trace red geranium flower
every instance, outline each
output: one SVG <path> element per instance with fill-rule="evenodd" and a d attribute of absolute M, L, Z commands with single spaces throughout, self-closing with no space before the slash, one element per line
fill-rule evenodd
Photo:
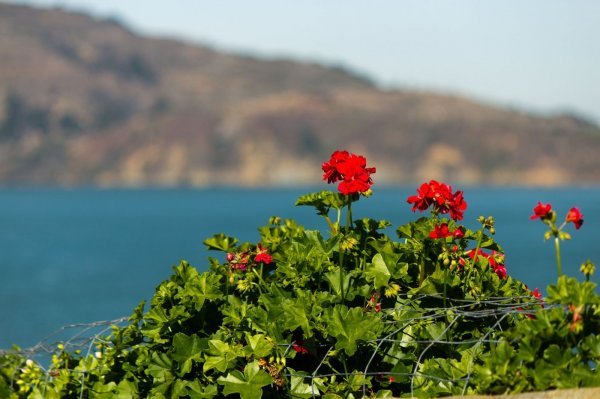
<path fill-rule="evenodd" d="M 462 191 L 458 191 L 452 195 L 452 200 L 448 204 L 448 206 L 451 218 L 455 220 L 462 220 L 464 211 L 466 210 L 467 204 L 464 200 Z"/>
<path fill-rule="evenodd" d="M 436 225 L 433 231 L 430 232 L 429 237 L 433 239 L 437 239 L 444 238 L 448 237 L 452 235 L 448 228 L 448 224 L 447 223 L 443 223 L 440 225 Z"/>
<path fill-rule="evenodd" d="M 576 229 L 579 229 L 582 225 L 584 221 L 583 216 L 578 208 L 574 207 L 569 210 L 569 211 L 566 217 L 566 222 L 573 222 L 574 225 Z"/>
<path fill-rule="evenodd" d="M 239 253 L 227 253 L 226 258 L 227 262 L 229 262 L 231 270 L 236 270 L 245 271 L 247 268 L 249 260 L 249 255 L 247 251 Z"/>
<path fill-rule="evenodd" d="M 330 161 L 322 163 L 322 168 L 324 172 L 323 179 L 330 183 L 341 181 L 338 187 L 338 191 L 345 195 L 368 192 L 373 182 L 370 175 L 376 172 L 376 168 L 366 166 L 366 157 L 350 153 L 346 151 L 335 151 L 331 156 Z"/>
<path fill-rule="evenodd" d="M 452 233 L 454 237 L 454 238 L 459 239 L 463 238 L 465 235 L 465 234 L 464 230 L 460 227 L 459 227 Z"/>
<path fill-rule="evenodd" d="M 309 353 L 308 349 L 304 346 L 304 342 L 301 340 L 297 340 L 299 341 L 294 341 L 292 344 L 292 348 L 297 352 L 295 353 L 303 354 L 307 354 Z"/>
<path fill-rule="evenodd" d="M 270 264 L 272 261 L 272 257 L 268 252 L 267 248 L 263 247 L 260 243 L 257 246 L 257 253 L 254 260 L 258 263 Z"/>
<path fill-rule="evenodd" d="M 346 151 L 334 151 L 331 156 L 329 162 L 323 162 L 322 167 L 323 172 L 324 170 L 323 180 L 325 180 L 329 183 L 334 183 L 338 181 L 343 179 L 341 174 L 337 168 L 339 164 L 345 162 L 348 158 L 350 154 Z"/>
<path fill-rule="evenodd" d="M 461 227 L 456 228 L 453 232 L 450 231 L 447 223 L 443 223 L 435 226 L 433 231 L 430 232 L 429 237 L 433 239 L 437 239 L 444 238 L 452 236 L 457 239 L 464 238 L 464 232 Z"/>
<path fill-rule="evenodd" d="M 432 183 L 438 183 L 433 180 L 428 183 L 423 183 L 417 190 L 418 195 L 414 196 L 409 196 L 407 200 L 408 204 L 413 204 L 412 212 L 416 210 L 423 211 L 427 210 L 432 203 L 434 196 L 434 192 L 432 188 Z"/>
<path fill-rule="evenodd" d="M 549 203 L 545 205 L 541 202 L 538 201 L 538 205 L 534 207 L 533 212 L 535 213 L 529 217 L 532 220 L 539 218 L 545 220 L 551 217 L 552 208 L 550 203 Z"/>
<path fill-rule="evenodd" d="M 476 256 L 474 249 L 467 252 L 467 253 L 471 259 L 475 259 L 475 258 L 480 256 L 487 259 L 488 263 L 493 271 L 502 279 L 507 278 L 507 272 L 504 263 L 504 255 L 495 251 L 490 254 L 486 253 L 481 250 L 478 251 Z"/>
<path fill-rule="evenodd" d="M 407 202 L 413 205 L 413 212 L 418 209 L 420 211 L 426 210 L 433 205 L 434 212 L 444 214 L 450 213 L 451 218 L 455 220 L 462 220 L 467 204 L 464 200 L 462 191 L 452 192 L 452 186 L 432 180 L 428 183 L 422 184 L 417 191 L 417 195 L 408 197 Z"/>

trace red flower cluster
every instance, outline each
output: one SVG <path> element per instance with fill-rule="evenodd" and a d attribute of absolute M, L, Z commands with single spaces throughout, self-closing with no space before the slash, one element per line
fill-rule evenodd
<path fill-rule="evenodd" d="M 436 225 L 433 231 L 430 232 L 429 237 L 433 239 L 437 239 L 444 238 L 452 236 L 457 239 L 463 238 L 465 234 L 463 228 L 459 227 L 452 232 L 449 230 L 447 222 L 440 225 Z"/>
<path fill-rule="evenodd" d="M 579 209 L 575 207 L 574 207 L 569 210 L 565 220 L 567 223 L 572 221 L 576 229 L 578 229 L 582 226 L 583 222 L 583 216 Z"/>
<path fill-rule="evenodd" d="M 350 153 L 347 151 L 335 151 L 331 156 L 330 161 L 322 163 L 323 179 L 330 183 L 341 182 L 338 186 L 338 191 L 345 195 L 359 193 L 363 193 L 369 190 L 373 182 L 370 175 L 376 172 L 376 168 L 372 167 L 366 167 L 366 157 Z"/>
<path fill-rule="evenodd" d="M 534 207 L 533 211 L 533 215 L 529 218 L 533 220 L 539 218 L 544 221 L 552 219 L 553 210 L 551 204 L 544 204 L 538 200 L 538 204 Z M 572 222 L 577 230 L 582 226 L 584 221 L 583 216 L 580 210 L 576 207 L 572 207 L 567 214 L 565 219 L 565 223 Z"/>
<path fill-rule="evenodd" d="M 230 263 L 230 268 L 233 270 L 244 271 L 247 269 L 248 265 L 250 259 L 248 250 L 240 253 L 227 253 L 226 257 L 226 261 Z"/>
<path fill-rule="evenodd" d="M 250 265 L 251 251 L 245 251 L 237 253 L 227 253 L 226 260 L 229 264 L 231 269 L 235 271 L 245 271 Z M 259 243 L 257 246 L 256 253 L 254 256 L 254 262 L 268 264 L 272 262 L 272 256 L 268 253 L 268 249 L 264 247 Z"/>
<path fill-rule="evenodd" d="M 572 318 L 572 322 L 570 326 L 570 331 L 573 332 L 577 332 L 581 330 L 583 326 L 583 319 L 582 314 L 583 310 L 583 306 L 575 306 L 571 303 L 568 307 L 569 311 L 573 312 Z"/>
<path fill-rule="evenodd" d="M 254 259 L 256 263 L 260 263 L 269 264 L 272 262 L 272 257 L 268 252 L 267 248 L 264 247 L 259 243 L 257 247 L 257 253 Z"/>
<path fill-rule="evenodd" d="M 308 349 L 304 346 L 304 342 L 301 340 L 297 340 L 299 341 L 293 341 L 292 346 L 292 348 L 297 352 L 295 353 L 303 354 L 307 354 L 309 353 Z"/>
<path fill-rule="evenodd" d="M 368 302 L 368 306 L 372 308 L 375 312 L 380 312 L 382 308 L 381 307 L 381 303 L 376 301 L 379 299 L 379 293 L 373 293 L 370 298 Z"/>
<path fill-rule="evenodd" d="M 552 207 L 549 203 L 544 205 L 542 202 L 538 201 L 538 205 L 534 207 L 533 212 L 535 213 L 529 218 L 532 220 L 539 218 L 543 220 L 549 219 L 551 217 Z"/>
<path fill-rule="evenodd" d="M 425 211 L 432 205 L 434 212 L 444 214 L 450 213 L 451 218 L 455 220 L 462 220 L 467 204 L 464 200 L 462 191 L 452 192 L 452 186 L 432 180 L 428 183 L 423 183 L 417 191 L 417 195 L 408 197 L 407 202 L 413 205 L 413 212 L 418 209 L 420 211 Z"/>
<path fill-rule="evenodd" d="M 477 254 L 477 255 L 487 259 L 488 263 L 494 272 L 502 279 L 507 278 L 507 272 L 504 263 L 504 255 L 495 251 L 490 254 L 486 253 L 480 249 Z M 472 250 L 467 252 L 468 256 L 472 259 L 475 259 L 475 252 L 476 251 Z"/>

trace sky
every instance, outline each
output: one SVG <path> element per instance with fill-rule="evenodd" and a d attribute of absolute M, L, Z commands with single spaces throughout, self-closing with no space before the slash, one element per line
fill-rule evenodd
<path fill-rule="evenodd" d="M 384 88 L 404 88 L 462 95 L 494 104 L 543 114 L 571 112 L 600 124 L 600 1 L 594 0 L 463 0 L 459 1 L 443 0 L 287 0 L 210 0 L 22 0 L 9 2 L 45 6 L 61 6 L 67 9 L 89 12 L 99 17 L 116 17 L 138 33 L 183 39 L 229 51 L 248 53 L 268 58 L 287 57 L 349 68 L 369 77 Z"/>

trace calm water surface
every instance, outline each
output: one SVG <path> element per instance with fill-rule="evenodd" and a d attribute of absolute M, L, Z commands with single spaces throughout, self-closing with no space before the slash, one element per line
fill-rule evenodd
<path fill-rule="evenodd" d="M 249 241 L 258 241 L 257 227 L 265 224 L 271 215 L 296 219 L 307 228 L 324 229 L 324 224 L 310 208 L 292 206 L 298 196 L 310 190 L 300 189 L 257 190 L 227 189 L 128 190 L 66 189 L 2 189 L 0 193 L 0 349 L 15 343 L 23 347 L 31 346 L 63 325 L 111 319 L 128 315 L 141 299 L 150 298 L 155 287 L 170 274 L 172 266 L 184 258 L 201 270 L 206 270 L 208 253 L 201 242 L 212 234 L 221 232 Z M 508 272 L 532 287 L 544 288 L 556 278 L 552 243 L 543 241 L 544 226 L 538 221 L 530 221 L 529 217 L 537 201 L 550 202 L 563 217 L 571 206 L 580 206 L 586 222 L 578 232 L 569 227 L 573 240 L 562 245 L 565 272 L 578 276 L 579 265 L 588 258 L 600 266 L 600 245 L 596 232 L 600 226 L 600 189 L 567 188 L 546 189 L 466 188 L 465 195 L 468 205 L 464 223 L 475 228 L 478 215 L 493 215 L 496 220 L 497 239 L 505 249 Z M 397 225 L 416 218 L 404 200 L 415 188 L 377 189 L 373 197 L 361 200 L 354 208 L 355 217 L 384 218 Z"/>

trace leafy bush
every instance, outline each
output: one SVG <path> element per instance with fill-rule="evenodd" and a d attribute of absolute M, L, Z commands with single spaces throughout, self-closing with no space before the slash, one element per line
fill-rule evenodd
<path fill-rule="evenodd" d="M 507 274 L 501 247 L 494 241 L 494 219 L 479 217 L 481 229 L 472 231 L 459 224 L 467 205 L 462 193 L 434 180 L 424 184 L 408 200 L 414 211 L 428 211 L 432 214 L 396 228 L 397 239 L 388 236 L 391 225 L 388 221 L 352 217 L 352 204 L 371 195 L 373 168 L 367 168 L 365 158 L 339 150 L 323 166 L 325 180 L 339 184 L 339 193 L 324 191 L 301 196 L 296 205 L 313 207 L 329 226 L 328 235 L 273 216 L 260 230 L 260 243 L 244 243 L 220 233 L 204 241 L 208 248 L 222 253 L 210 259 L 210 271 L 201 273 L 184 261 L 175 267 L 172 277 L 158 286 L 146 312 L 142 301 L 124 327 L 114 327 L 110 338 L 98 341 L 95 355 L 82 355 L 59 348 L 47 370 L 17 354 L 0 356 L 0 396 L 16 398 L 215 398 L 232 396 L 244 399 L 295 397 L 345 398 L 407 396 L 428 397 L 477 393 L 494 393 L 598 385 L 596 367 L 600 353 L 598 297 L 593 284 L 562 276 L 556 286 L 550 286 L 546 303 L 527 287 Z M 542 220 L 552 220 L 546 211 Z"/>

